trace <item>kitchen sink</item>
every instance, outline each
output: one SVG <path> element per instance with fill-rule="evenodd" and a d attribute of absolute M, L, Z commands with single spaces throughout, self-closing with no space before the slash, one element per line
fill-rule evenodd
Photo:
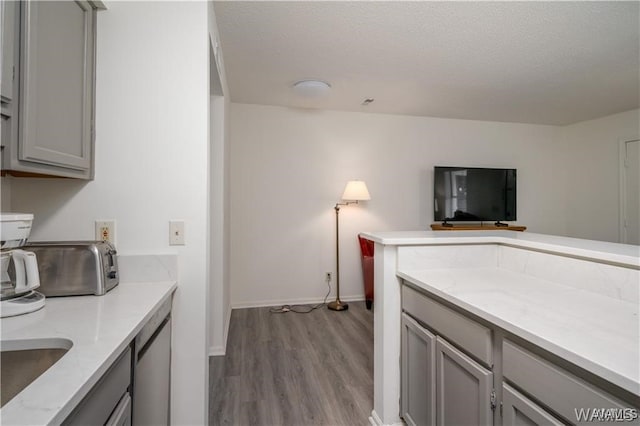
<path fill-rule="evenodd" d="M 0 407 L 3 406 L 57 362 L 73 345 L 71 340 L 59 338 L 53 339 L 40 339 L 0 341 Z"/>

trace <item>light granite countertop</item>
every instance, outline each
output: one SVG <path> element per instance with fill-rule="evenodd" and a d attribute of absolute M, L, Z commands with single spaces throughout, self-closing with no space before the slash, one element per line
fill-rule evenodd
<path fill-rule="evenodd" d="M 171 296 L 177 285 L 176 280 L 124 282 L 103 296 L 87 296 L 48 298 L 43 309 L 29 314 L 0 319 L 1 343 L 4 347 L 10 347 L 11 341 L 39 339 L 68 339 L 74 344 L 63 357 L 4 406 L 0 410 L 0 423 L 4 425 L 16 425 L 23 424 L 34 425 L 59 424 L 66 418 L 117 358 L 161 305 Z"/>
<path fill-rule="evenodd" d="M 589 259 L 640 268 L 640 246 L 574 238 L 569 237 L 523 232 L 503 230 L 496 231 L 399 231 L 377 232 L 365 232 L 360 235 L 380 244 L 398 246 L 423 245 L 478 244 L 500 244 L 561 254 L 567 256 Z"/>

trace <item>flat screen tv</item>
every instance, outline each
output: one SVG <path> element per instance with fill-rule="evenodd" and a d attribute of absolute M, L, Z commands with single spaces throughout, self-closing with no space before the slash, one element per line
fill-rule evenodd
<path fill-rule="evenodd" d="M 462 221 L 494 221 L 498 223 L 502 221 L 516 221 L 516 169 L 505 169 L 462 167 L 447 167 L 435 166 L 434 171 L 434 220 L 443 222 Z"/>

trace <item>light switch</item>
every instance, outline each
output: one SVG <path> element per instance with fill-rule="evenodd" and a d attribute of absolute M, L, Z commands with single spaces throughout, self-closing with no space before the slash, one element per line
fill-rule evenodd
<path fill-rule="evenodd" d="M 169 224 L 170 232 L 169 241 L 169 245 L 185 245 L 185 235 L 184 237 L 185 230 L 185 226 L 184 221 L 170 221 Z"/>

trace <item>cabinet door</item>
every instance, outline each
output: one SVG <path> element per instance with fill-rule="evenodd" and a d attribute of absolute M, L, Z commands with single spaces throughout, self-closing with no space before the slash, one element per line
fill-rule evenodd
<path fill-rule="evenodd" d="M 493 373 L 482 366 L 438 336 L 436 340 L 437 374 L 437 424 L 443 426 L 458 425 L 456 426 L 468 425 L 473 426 L 493 424 L 493 412 L 491 404 L 491 399 L 493 379 Z"/>
<path fill-rule="evenodd" d="M 548 425 L 557 426 L 562 426 L 563 424 L 542 408 L 508 385 L 503 383 L 503 426 L 544 426 Z"/>
<path fill-rule="evenodd" d="M 408 426 L 428 426 L 435 425 L 436 418 L 435 389 L 436 384 L 435 377 L 435 348 L 436 336 L 422 327 L 413 319 L 404 313 L 402 319 L 401 364 L 401 415 Z"/>
<path fill-rule="evenodd" d="M 83 1 L 22 1 L 22 24 L 19 146 L 18 159 L 78 170 L 89 170 L 92 160 L 92 140 L 94 55 L 94 11 L 88 3 Z"/>
<path fill-rule="evenodd" d="M 104 426 L 131 426 L 132 422 L 131 411 L 131 403 L 132 401 L 128 391 L 122 398 L 107 421 Z"/>
<path fill-rule="evenodd" d="M 2 40 L 1 44 L 2 52 L 2 67 L 0 96 L 3 103 L 8 103 L 12 101 L 13 97 L 14 61 L 15 48 L 14 47 L 15 40 L 16 16 L 16 3 L 12 1 L 3 1 L 0 5 L 1 36 Z"/>
<path fill-rule="evenodd" d="M 139 358 L 135 366 L 133 406 L 133 425 L 144 425 L 165 426 L 170 424 L 170 380 L 171 358 L 171 321 L 167 320 L 154 335 L 152 339 L 148 341 L 138 354 Z"/>

